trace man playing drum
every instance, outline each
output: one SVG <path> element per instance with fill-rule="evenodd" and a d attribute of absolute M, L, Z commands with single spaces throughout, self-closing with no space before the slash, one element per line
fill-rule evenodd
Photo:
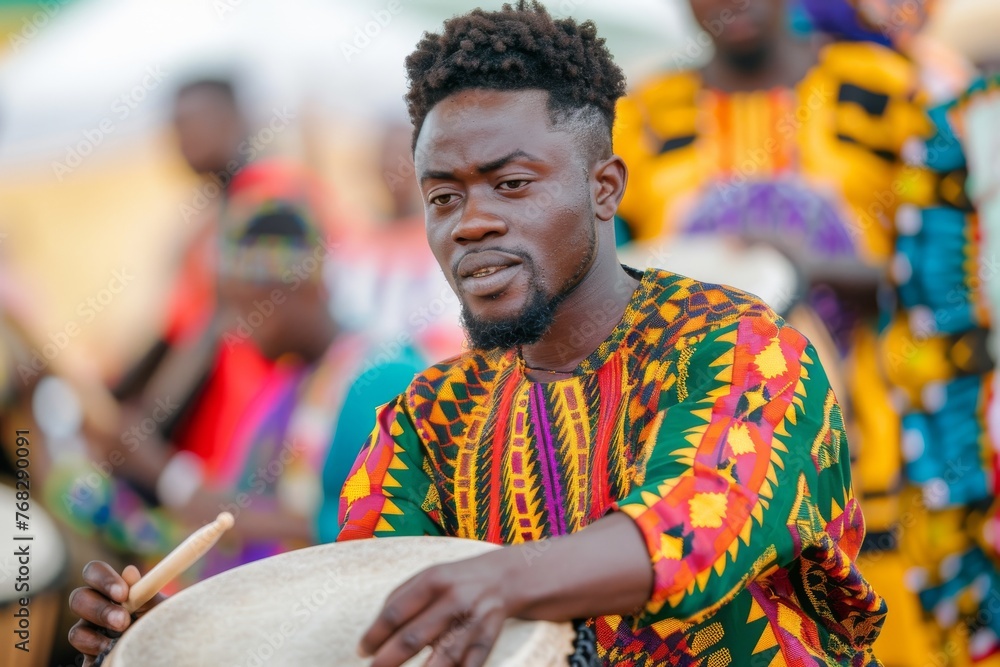
<path fill-rule="evenodd" d="M 616 257 L 613 219 L 627 182 L 627 167 L 610 147 L 615 105 L 625 90 L 624 77 L 591 24 L 552 18 L 537 4 L 522 2 L 498 12 L 474 11 L 447 21 L 441 35 L 426 34 L 406 63 L 411 85 L 407 99 L 415 130 L 415 166 L 424 200 L 428 240 L 462 305 L 472 350 L 424 372 L 377 416 L 377 426 L 341 492 L 342 540 L 424 534 L 456 536 L 514 546 L 422 572 L 392 593 L 359 647 L 379 667 L 398 666 L 428 645 L 436 646 L 430 665 L 482 665 L 506 618 L 586 621 L 596 636 L 600 658 L 606 665 L 878 664 L 871 649 L 887 610 L 855 565 L 865 526 L 851 487 L 848 451 L 839 408 L 813 347 L 754 296 L 654 269 L 641 272 L 622 266 Z M 108 644 L 101 629 L 125 630 L 127 618 L 115 618 L 128 587 L 108 566 L 93 563 L 85 573 L 92 588 L 76 592 L 71 606 L 83 619 L 71 636 L 83 653 L 96 654 Z"/>

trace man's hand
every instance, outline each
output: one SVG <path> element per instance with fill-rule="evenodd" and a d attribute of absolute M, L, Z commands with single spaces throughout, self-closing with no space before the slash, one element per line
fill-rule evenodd
<path fill-rule="evenodd" d="M 647 602 L 653 585 L 653 570 L 640 532 L 630 518 L 619 512 L 613 512 L 576 534 L 499 549 L 467 560 L 435 566 L 416 575 L 390 594 L 379 616 L 363 636 L 359 650 L 364 655 L 374 655 L 373 667 L 397 667 L 429 645 L 434 647 L 429 667 L 477 667 L 484 664 L 507 618 L 561 622 L 604 615 L 628 615 Z"/>
<path fill-rule="evenodd" d="M 121 603 L 127 600 L 130 587 L 140 579 L 140 574 L 136 566 L 128 565 L 119 576 L 109 564 L 99 561 L 92 561 L 83 568 L 83 578 L 88 587 L 76 588 L 69 597 L 70 610 L 81 618 L 69 631 L 69 642 L 85 656 L 84 667 L 92 665 L 97 655 L 109 649 L 113 643 L 106 631 L 122 633 L 131 625 L 132 619 Z M 159 594 L 135 613 L 137 617 L 164 599 L 163 595 Z"/>
<path fill-rule="evenodd" d="M 503 627 L 504 622 L 514 611 L 510 605 L 512 549 L 504 549 L 463 561 L 435 566 L 421 572 L 395 590 L 387 599 L 378 617 L 363 635 L 358 651 L 366 656 L 374 656 L 371 667 L 397 667 L 430 645 L 434 648 L 427 667 L 478 667 L 484 664 Z"/>

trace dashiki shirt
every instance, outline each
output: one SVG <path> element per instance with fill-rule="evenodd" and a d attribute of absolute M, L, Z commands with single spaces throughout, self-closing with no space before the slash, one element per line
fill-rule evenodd
<path fill-rule="evenodd" d="M 877 665 L 871 647 L 886 614 L 885 604 L 854 565 L 864 533 L 863 517 L 851 489 L 849 461 L 840 410 L 811 344 L 752 295 L 653 269 L 645 273 L 618 327 L 569 379 L 540 383 L 529 380 L 516 351 L 470 352 L 422 372 L 402 395 L 379 412 L 377 425 L 343 489 L 341 540 L 423 534 L 455 536 L 501 544 L 517 544 L 576 532 L 616 509 L 632 517 L 644 535 L 655 575 L 654 594 L 638 616 L 590 619 L 604 664 L 631 667 L 659 665 Z"/>
<path fill-rule="evenodd" d="M 841 41 L 826 45 L 805 77 L 793 87 L 730 93 L 707 87 L 697 71 L 665 73 L 641 84 L 620 104 L 614 146 L 630 167 L 630 179 L 620 212 L 632 236 L 639 241 L 669 238 L 678 234 L 750 236 L 779 240 L 802 267 L 826 262 L 886 267 L 893 257 L 896 210 L 917 198 L 927 182 L 903 159 L 930 131 L 919 94 L 919 72 L 912 62 L 886 45 L 865 41 Z M 863 551 L 873 554 L 863 571 L 895 611 L 887 621 L 876 653 L 889 664 L 907 664 L 927 653 L 909 637 L 920 613 L 912 599 L 896 603 L 905 592 L 898 542 L 890 536 L 898 519 L 898 490 L 902 472 L 900 456 L 901 427 L 891 384 L 882 372 L 875 291 L 867 295 L 868 305 L 861 307 L 832 286 L 815 279 L 805 302 L 827 326 L 839 349 L 844 375 L 847 390 L 840 395 L 855 455 L 854 486 L 866 510 L 867 524 L 875 539 L 866 540 Z M 854 33 L 838 29 L 813 11 L 819 8 L 831 11 L 843 1 L 818 1 L 804 5 L 821 27 L 842 36 Z M 839 7 L 834 13 L 838 19 L 845 16 Z"/>

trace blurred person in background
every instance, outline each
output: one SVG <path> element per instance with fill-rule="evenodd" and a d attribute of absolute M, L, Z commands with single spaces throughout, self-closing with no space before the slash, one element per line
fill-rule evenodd
<path fill-rule="evenodd" d="M 909 201 L 898 209 L 894 222 L 895 254 L 890 273 L 894 288 L 882 299 L 884 328 L 880 340 L 881 364 L 892 384 L 902 432 L 900 445 L 904 482 L 898 494 L 899 522 L 881 541 L 899 546 L 906 575 L 887 596 L 897 609 L 908 610 L 913 599 L 922 615 L 903 618 L 908 638 L 915 635 L 926 653 L 904 662 L 901 647 L 882 654 L 888 664 L 924 664 L 929 653 L 941 666 L 1000 665 L 1000 542 L 997 537 L 997 430 L 990 429 L 989 413 L 996 409 L 995 371 L 997 238 L 996 193 L 1000 187 L 996 159 L 1000 122 L 1000 80 L 990 74 L 1000 54 L 996 30 L 1000 17 L 1000 4 L 975 0 L 939 0 L 921 3 L 873 3 L 866 13 L 868 25 L 914 58 L 921 71 L 925 102 L 933 129 L 925 139 L 909 147 Z M 890 559 L 875 551 L 870 555 L 877 568 Z M 922 28 L 907 21 L 914 16 L 927 22 Z"/>
<path fill-rule="evenodd" d="M 466 338 L 460 324 L 460 306 L 426 241 L 422 198 L 414 174 L 412 148 L 412 128 L 408 122 L 391 121 L 384 124 L 378 150 L 379 179 L 384 186 L 389 206 L 387 213 L 370 230 L 362 231 L 348 239 L 343 261 L 335 267 L 335 299 L 338 312 L 348 328 L 367 331 L 378 338 L 380 348 L 389 355 L 412 345 L 429 364 L 461 353 Z"/>
<path fill-rule="evenodd" d="M 316 202 L 310 201 L 306 191 L 274 177 L 266 160 L 247 166 L 237 177 L 220 221 L 216 272 L 220 311 L 218 337 L 222 346 L 252 343 L 275 366 L 272 374 L 238 417 L 231 442 L 219 443 L 210 459 L 147 439 L 132 444 L 159 467 L 154 491 L 161 504 L 144 498 L 115 475 L 101 480 L 98 488 L 90 488 L 88 464 L 65 466 L 59 473 L 58 497 L 69 498 L 66 517 L 87 534 L 102 538 L 118 550 L 146 563 L 158 559 L 181 540 L 194 524 L 205 523 L 225 509 L 237 517 L 236 527 L 210 556 L 184 578 L 187 583 L 289 549 L 336 539 L 339 529 L 336 519 L 340 489 L 369 432 L 376 409 L 401 391 L 424 364 L 409 348 L 392 358 L 378 356 L 365 335 L 349 333 L 339 328 L 329 310 L 323 269 L 336 259 L 317 223 Z"/>
<path fill-rule="evenodd" d="M 830 31 L 801 38 L 790 29 L 785 0 L 689 0 L 694 16 L 715 46 L 711 60 L 699 70 L 667 72 L 641 83 L 620 106 L 615 147 L 631 167 L 631 178 L 620 211 L 626 236 L 645 246 L 667 245 L 680 234 L 748 237 L 780 247 L 804 269 L 809 287 L 805 301 L 832 336 L 837 355 L 826 364 L 843 363 L 844 389 L 840 392 L 856 465 L 855 488 L 865 508 L 868 530 L 865 550 L 876 549 L 885 556 L 870 560 L 866 571 L 877 589 L 884 590 L 891 609 L 880 644 L 880 658 L 893 663 L 892 650 L 912 656 L 925 654 L 919 641 L 905 642 L 900 638 L 921 615 L 911 595 L 898 603 L 902 565 L 895 541 L 887 540 L 899 517 L 895 496 L 901 480 L 900 429 L 889 386 L 880 369 L 878 355 L 878 291 L 894 248 L 893 222 L 899 206 L 914 196 L 915 185 L 903 159 L 904 146 L 927 133 L 929 126 L 917 97 L 920 83 L 917 68 L 884 38 L 857 40 Z M 804 2 L 809 15 L 838 4 L 838 14 L 861 26 L 863 20 L 856 5 Z"/>
<path fill-rule="evenodd" d="M 209 461 L 210 485 L 234 500 L 235 506 L 223 505 L 237 517 L 237 533 L 242 543 L 235 549 L 220 548 L 208 557 L 208 574 L 297 547 L 336 539 L 338 527 L 336 518 L 341 487 L 370 431 L 376 409 L 399 393 L 425 365 L 410 347 L 404 347 L 393 357 L 378 353 L 367 334 L 348 332 L 339 327 L 327 306 L 329 299 L 323 268 L 340 260 L 339 251 L 331 253 L 308 205 L 276 195 L 266 181 L 230 201 L 223 224 L 219 273 L 220 295 L 236 320 L 223 336 L 227 345 L 247 337 L 276 365 L 274 377 L 249 406 L 236 431 L 236 439 L 217 460 Z M 209 507 L 203 519 L 209 520 L 220 510 L 220 505 Z M 192 482 L 179 477 L 177 483 L 192 488 Z"/>
<path fill-rule="evenodd" d="M 937 664 L 959 666 L 1000 664 L 1000 620 L 996 613 L 1000 590 L 1000 551 L 997 538 L 997 435 L 990 432 L 988 416 L 995 403 L 995 345 L 992 349 L 996 260 L 996 217 L 989 215 L 999 179 L 995 164 L 1000 108 L 996 78 L 988 76 L 1000 53 L 996 38 L 1000 6 L 988 0 L 910 0 L 839 2 L 806 0 L 818 27 L 842 40 L 887 43 L 913 60 L 920 76 L 922 104 L 926 107 L 932 130 L 906 147 L 907 168 L 900 177 L 901 203 L 892 221 L 894 255 L 890 272 L 892 287 L 881 298 L 880 366 L 890 382 L 901 431 L 898 447 L 901 475 L 890 474 L 889 460 L 863 459 L 870 476 L 901 480 L 886 488 L 882 504 L 893 509 L 891 529 L 871 535 L 862 567 L 881 587 L 894 611 L 887 623 L 879 654 L 888 666 L 925 664 L 930 655 Z"/>
<path fill-rule="evenodd" d="M 157 433 L 132 435 L 173 444 L 180 450 L 189 451 L 206 460 L 213 456 L 215 448 L 231 441 L 236 421 L 269 377 L 271 365 L 248 340 L 230 346 L 220 345 L 215 268 L 218 245 L 218 216 L 250 154 L 242 149 L 251 127 L 239 108 L 234 85 L 229 80 L 205 78 L 190 81 L 177 91 L 173 118 L 179 151 L 193 172 L 202 179 L 195 200 L 180 207 L 184 224 L 194 226 L 194 233 L 182 254 L 178 275 L 167 303 L 162 334 L 145 355 L 118 384 L 114 392 L 125 406 L 126 418 L 121 431 L 129 432 L 152 416 L 157 424 Z M 136 448 L 121 469 L 149 497 L 155 499 L 156 457 L 146 458 L 152 447 Z M 287 178 L 283 170 L 275 166 L 268 177 Z"/>

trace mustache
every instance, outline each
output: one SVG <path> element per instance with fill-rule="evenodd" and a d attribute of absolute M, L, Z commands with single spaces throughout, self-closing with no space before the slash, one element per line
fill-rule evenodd
<path fill-rule="evenodd" d="M 460 279 L 458 268 L 459 264 L 465 257 L 482 252 L 496 252 L 516 256 L 521 259 L 524 264 L 533 271 L 535 266 L 532 256 L 523 249 L 517 248 L 487 247 L 489 248 L 481 248 L 464 253 L 454 259 L 450 267 L 452 276 L 457 283 Z"/>

